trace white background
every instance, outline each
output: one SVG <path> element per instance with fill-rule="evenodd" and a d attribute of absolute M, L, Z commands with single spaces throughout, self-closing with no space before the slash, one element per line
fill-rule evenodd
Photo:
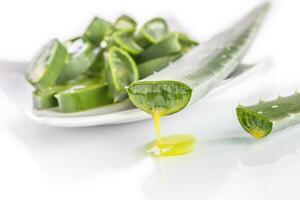
<path fill-rule="evenodd" d="M 295 0 L 274 0 L 272 10 L 245 61 L 261 58 L 269 58 L 270 68 L 218 94 L 211 96 L 175 115 L 162 120 L 163 135 L 175 133 L 190 133 L 196 135 L 198 142 L 195 152 L 186 156 L 173 158 L 155 159 L 146 156 L 142 151 L 143 145 L 155 138 L 154 129 L 150 120 L 123 125 L 71 129 L 56 128 L 37 124 L 30 120 L 7 101 L 4 97 L 0 95 L 0 199 L 7 200 L 69 200 L 86 199 L 90 200 L 131 199 L 156 199 L 251 200 L 300 200 L 300 142 L 299 125 L 261 140 L 255 140 L 241 129 L 235 117 L 234 109 L 238 102 L 252 103 L 260 98 L 271 99 L 279 94 L 286 95 L 291 94 L 293 90 L 300 88 L 300 54 L 299 50 L 300 38 L 300 2 Z M 158 15 L 174 15 L 188 30 L 191 34 L 196 34 L 204 41 L 231 24 L 262 0 L 197 0 L 173 1 L 153 0 L 149 1 L 119 0 L 100 0 L 64 1 L 60 0 L 42 1 L 27 0 L 23 1 L 11 0 L 0 2 L 0 59 L 15 61 L 28 61 L 43 43 L 54 37 L 64 40 L 82 31 L 93 16 L 97 15 L 113 20 L 119 13 L 127 13 L 142 20 Z"/>

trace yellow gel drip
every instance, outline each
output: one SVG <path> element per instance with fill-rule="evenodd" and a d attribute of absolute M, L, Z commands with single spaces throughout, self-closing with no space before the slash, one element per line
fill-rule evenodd
<path fill-rule="evenodd" d="M 195 137 L 193 135 L 179 134 L 169 136 L 165 137 L 161 137 L 160 120 L 160 115 L 157 113 L 152 112 L 154 113 L 152 115 L 154 123 L 156 129 L 157 139 L 156 141 L 153 141 L 146 146 L 146 151 L 156 156 L 173 156 L 186 154 L 191 152 L 194 150 L 196 141 Z"/>

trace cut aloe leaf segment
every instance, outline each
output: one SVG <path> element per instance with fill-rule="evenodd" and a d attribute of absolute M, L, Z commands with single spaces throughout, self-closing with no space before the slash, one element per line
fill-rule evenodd
<path fill-rule="evenodd" d="M 68 58 L 68 54 L 66 48 L 56 39 L 46 44 L 38 53 L 33 59 L 30 64 L 26 72 L 26 77 L 28 81 L 40 89 L 48 87 L 54 85 L 63 69 L 65 62 Z"/>
<path fill-rule="evenodd" d="M 117 47 L 111 47 L 107 55 L 105 56 L 107 61 L 106 64 L 106 77 L 109 84 L 109 86 L 110 90 L 113 95 L 114 102 L 117 102 L 123 100 L 127 96 L 126 92 L 125 87 L 129 85 L 133 82 L 138 80 L 139 78 L 138 70 L 135 62 L 129 54 L 125 51 Z"/>
<path fill-rule="evenodd" d="M 83 38 L 88 41 L 96 45 L 99 45 L 102 40 L 103 42 L 104 37 L 112 31 L 113 25 L 109 22 L 105 20 L 95 17 L 89 25 L 83 35 Z"/>
<path fill-rule="evenodd" d="M 142 63 L 138 66 L 140 79 L 142 79 L 148 77 L 148 76 L 154 74 L 152 73 L 158 72 L 167 66 L 172 62 L 173 62 L 182 56 L 181 54 L 174 54 L 176 55 L 166 56 L 158 58 Z"/>
<path fill-rule="evenodd" d="M 167 56 L 178 53 L 181 51 L 181 45 L 179 42 L 179 37 L 177 33 L 172 33 L 159 42 L 153 45 L 146 49 L 140 54 L 138 55 L 138 59 L 140 62 L 144 62 L 149 60 L 165 56 Z"/>
<path fill-rule="evenodd" d="M 287 128 L 296 124 L 300 123 L 300 94 L 296 92 L 295 94 L 290 96 L 284 97 L 278 97 L 277 99 L 267 102 L 261 101 L 257 104 L 249 106 L 245 106 L 239 105 L 236 110 L 237 117 L 243 129 L 249 133 L 256 138 L 261 138 L 265 137 L 271 133 Z"/>
<path fill-rule="evenodd" d="M 63 85 L 64 86 L 53 86 L 41 91 L 38 91 L 38 90 L 33 93 L 33 98 L 34 108 L 39 110 L 44 109 L 55 107 L 58 105 L 57 99 L 53 96 L 56 94 L 61 91 L 65 90 L 68 87 Z"/>
<path fill-rule="evenodd" d="M 255 9 L 238 23 L 234 26 L 214 38 L 206 43 L 196 47 L 182 57 L 176 62 L 170 65 L 158 73 L 152 75 L 143 80 L 134 82 L 127 90 L 132 103 L 140 109 L 150 114 L 157 111 L 163 115 L 169 115 L 178 112 L 190 102 L 195 102 L 201 98 L 219 82 L 223 80 L 234 71 L 247 51 L 255 36 L 269 8 L 269 2 Z M 173 95 L 165 91 L 171 91 L 176 93 Z M 188 97 L 192 94 L 192 98 Z"/>
<path fill-rule="evenodd" d="M 144 37 L 150 41 L 150 42 L 155 43 L 159 42 L 161 40 L 168 34 L 169 30 L 167 22 L 164 19 L 160 18 L 155 18 L 145 23 L 141 31 Z"/>
<path fill-rule="evenodd" d="M 67 89 L 62 92 L 57 93 L 55 96 L 58 102 L 60 112 L 76 112 L 93 108 L 105 105 L 112 103 L 112 99 L 108 93 L 108 88 L 107 83 L 100 80 L 88 80 L 88 81 L 78 84 Z"/>
<path fill-rule="evenodd" d="M 137 106 L 140 109 L 152 115 L 154 112 L 160 116 L 165 116 L 170 115 L 177 112 L 181 110 L 186 106 L 190 99 L 192 94 L 192 89 L 187 85 L 181 82 L 173 81 L 139 81 L 130 85 L 130 86 L 127 90 L 129 97 L 133 104 Z"/>
<path fill-rule="evenodd" d="M 82 74 L 86 72 L 92 65 L 95 61 L 98 55 L 99 55 L 100 50 L 99 48 L 95 48 L 91 43 L 87 42 L 84 42 L 81 38 L 74 41 L 70 44 L 67 44 L 68 54 L 69 52 L 69 58 L 65 64 L 65 65 L 60 75 L 59 82 L 65 82 L 65 81 L 73 79 Z"/>
<path fill-rule="evenodd" d="M 137 24 L 135 20 L 130 17 L 126 15 L 123 15 L 119 17 L 116 21 L 114 26 L 116 29 L 125 30 L 135 31 L 137 26 Z"/>
<path fill-rule="evenodd" d="M 135 55 L 140 54 L 143 50 L 143 48 L 141 47 L 134 41 L 133 36 L 133 32 L 130 30 L 122 30 L 115 32 L 113 37 L 117 45 L 118 45 L 123 49 L 130 53 Z"/>

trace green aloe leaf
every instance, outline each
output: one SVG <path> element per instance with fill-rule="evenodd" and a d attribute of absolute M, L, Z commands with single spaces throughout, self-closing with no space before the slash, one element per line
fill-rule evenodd
<path fill-rule="evenodd" d="M 160 41 L 164 38 L 166 37 L 169 32 L 168 24 L 167 23 L 164 19 L 160 18 L 154 18 L 149 21 L 145 23 L 141 29 L 141 30 L 136 39 L 137 39 L 138 44 L 142 46 L 143 47 L 147 47 Z"/>
<path fill-rule="evenodd" d="M 123 49 L 130 53 L 135 55 L 140 54 L 143 50 L 143 48 L 141 47 L 134 41 L 133 36 L 133 32 L 130 30 L 122 30 L 115 32 L 113 37 L 117 45 L 118 45 Z"/>
<path fill-rule="evenodd" d="M 114 27 L 119 30 L 129 30 L 133 32 L 136 30 L 137 24 L 135 20 L 130 17 L 126 15 L 123 15 L 119 17 L 116 21 Z"/>
<path fill-rule="evenodd" d="M 129 97 L 134 105 L 140 109 L 148 113 L 158 112 L 162 115 L 169 115 L 179 111 L 185 107 L 190 101 L 195 102 L 205 95 L 221 81 L 227 77 L 236 69 L 249 47 L 255 37 L 258 30 L 269 8 L 269 4 L 267 3 L 255 9 L 238 23 L 234 26 L 204 44 L 198 46 L 187 53 L 178 60 L 161 71 L 150 76 L 143 80 L 137 81 L 130 85 L 127 90 Z"/>
<path fill-rule="evenodd" d="M 138 106 L 138 108 L 152 115 L 154 112 L 160 116 L 170 115 L 181 110 L 186 106 L 186 102 L 190 100 L 192 93 L 192 89 L 187 85 L 183 83 L 175 81 L 141 81 L 143 82 L 138 82 L 131 84 L 127 90 L 129 97 L 133 104 Z"/>
<path fill-rule="evenodd" d="M 137 58 L 140 62 L 144 62 L 149 60 L 161 57 L 166 56 L 172 55 L 180 52 L 181 50 L 181 46 L 179 42 L 179 38 L 178 34 L 174 33 L 172 33 L 159 42 L 151 46 L 146 49 L 140 54 L 139 54 Z"/>
<path fill-rule="evenodd" d="M 167 66 L 172 62 L 173 62 L 182 56 L 181 54 L 177 54 L 170 56 L 166 56 L 162 57 L 147 61 L 143 63 L 142 63 L 138 66 L 140 79 L 142 79 L 148 77 L 148 76 L 154 74 L 152 73 L 158 72 Z"/>
<path fill-rule="evenodd" d="M 72 86 L 62 92 L 58 92 L 55 96 L 58 102 L 59 110 L 62 112 L 76 112 L 94 108 L 112 103 L 112 99 L 108 91 L 108 87 L 107 83 L 97 79 L 91 79 Z"/>
<path fill-rule="evenodd" d="M 103 40 L 105 36 L 111 32 L 113 28 L 113 25 L 109 22 L 105 20 L 95 17 L 91 22 L 84 33 L 83 36 L 84 39 L 96 45 L 99 45 L 102 40 Z"/>
<path fill-rule="evenodd" d="M 110 90 L 113 95 L 114 102 L 117 102 L 123 100 L 127 96 L 126 92 L 125 87 L 129 85 L 133 82 L 138 80 L 139 78 L 138 70 L 135 62 L 129 54 L 125 51 L 117 47 L 110 47 L 109 51 L 105 57 L 106 63 L 106 77 L 109 84 L 109 86 Z"/>
<path fill-rule="evenodd" d="M 60 86 L 52 86 L 48 88 L 41 91 L 39 90 L 34 91 L 33 94 L 33 98 L 34 108 L 39 110 L 44 109 L 55 107 L 58 105 L 57 99 L 53 96 L 56 94 L 61 91 L 65 90 L 68 86 L 62 85 L 58 85 Z"/>
<path fill-rule="evenodd" d="M 182 33 L 178 32 L 177 32 L 179 39 L 179 43 L 181 44 L 182 48 L 182 53 L 186 53 L 188 51 L 192 48 L 200 44 L 196 41 L 190 38 L 186 35 Z"/>
<path fill-rule="evenodd" d="M 78 39 L 69 44 L 66 45 L 69 52 L 69 58 L 64 67 L 60 75 L 59 81 L 57 82 L 62 83 L 63 83 L 68 80 L 73 79 L 82 74 L 86 72 L 93 64 L 96 60 L 98 55 L 99 55 L 100 50 L 99 48 L 95 48 L 92 44 L 88 42 L 84 42 L 82 39 Z"/>
<path fill-rule="evenodd" d="M 256 138 L 261 138 L 265 137 L 271 133 L 284 129 L 296 124 L 300 123 L 300 97 L 299 93 L 295 93 L 294 95 L 286 97 L 280 97 L 274 100 L 266 102 L 262 101 L 255 105 L 248 106 L 244 106 L 240 105 L 236 108 L 237 117 L 243 129 L 249 133 Z"/>
<path fill-rule="evenodd" d="M 46 88 L 55 84 L 61 72 L 68 57 L 67 49 L 56 39 L 46 44 L 38 53 L 33 59 L 30 64 L 26 72 L 26 76 L 27 80 L 39 89 Z"/>

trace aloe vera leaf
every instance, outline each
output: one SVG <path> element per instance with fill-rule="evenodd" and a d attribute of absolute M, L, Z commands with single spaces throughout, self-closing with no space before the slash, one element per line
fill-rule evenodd
<path fill-rule="evenodd" d="M 119 17 L 116 21 L 114 27 L 117 29 L 122 30 L 126 30 L 135 31 L 137 26 L 137 24 L 135 20 L 130 17 L 126 15 L 123 15 Z"/>
<path fill-rule="evenodd" d="M 149 60 L 165 56 L 167 56 L 178 53 L 181 51 L 181 46 L 179 42 L 179 39 L 178 34 L 172 33 L 170 35 L 164 38 L 164 39 L 157 43 L 144 50 L 141 54 L 139 54 L 137 58 L 140 62 L 144 62 Z"/>
<path fill-rule="evenodd" d="M 106 77 L 109 84 L 109 88 L 111 92 L 113 95 L 114 102 L 117 102 L 122 100 L 126 98 L 127 96 L 126 92 L 125 87 L 129 85 L 133 82 L 138 80 L 139 78 L 138 70 L 135 62 L 129 54 L 125 51 L 117 47 L 111 47 L 108 52 L 105 56 L 106 63 L 105 65 Z"/>
<path fill-rule="evenodd" d="M 59 85 L 57 86 L 53 86 L 43 90 L 37 90 L 33 92 L 33 102 L 34 108 L 39 110 L 44 109 L 55 107 L 58 105 L 57 99 L 53 96 L 57 93 L 66 89 L 69 86 L 63 85 Z"/>
<path fill-rule="evenodd" d="M 143 34 L 145 38 L 146 38 L 153 43 L 156 43 L 163 39 L 168 33 L 169 30 L 167 22 L 164 19 L 160 18 L 155 18 L 145 23 L 141 31 Z"/>
<path fill-rule="evenodd" d="M 167 66 L 172 62 L 173 62 L 182 56 L 181 54 L 177 54 L 170 56 L 166 56 L 158 58 L 141 63 L 138 67 L 139 73 L 139 78 L 142 79 L 147 77 L 155 72 L 158 72 Z"/>
<path fill-rule="evenodd" d="M 98 46 L 103 39 L 103 38 L 112 31 L 113 27 L 112 23 L 109 22 L 105 20 L 95 17 L 91 22 L 85 31 L 83 35 L 83 38 L 88 41 Z"/>
<path fill-rule="evenodd" d="M 47 88 L 48 87 L 54 85 L 63 69 L 65 62 L 68 58 L 68 54 L 66 48 L 56 39 L 49 42 L 44 46 L 42 48 L 38 53 L 33 59 L 30 64 L 26 72 L 26 76 L 27 80 L 39 89 Z"/>
<path fill-rule="evenodd" d="M 108 91 L 108 87 L 107 83 L 100 80 L 89 80 L 86 82 L 84 82 L 80 84 L 75 85 L 63 91 L 56 94 L 55 97 L 56 98 L 58 102 L 59 110 L 62 112 L 76 112 L 85 110 L 105 105 L 112 103 L 112 99 L 109 94 Z"/>
<path fill-rule="evenodd" d="M 190 102 L 195 102 L 201 98 L 211 89 L 233 72 L 239 64 L 244 55 L 247 51 L 255 36 L 269 8 L 269 2 L 255 9 L 238 23 L 234 26 L 207 42 L 193 49 L 187 53 L 177 61 L 155 74 L 150 76 L 143 80 L 136 82 L 129 86 L 128 91 L 129 97 L 135 106 L 149 113 L 156 112 L 157 109 L 164 114 L 171 114 L 179 111 Z M 173 90 L 179 95 L 175 98 L 167 93 L 165 93 L 167 87 Z M 147 103 L 153 100 L 153 94 L 159 96 L 159 102 Z M 187 96 L 186 92 L 190 92 L 192 96 L 191 101 Z M 185 84 L 187 88 L 182 88 L 182 85 L 176 84 L 179 82 Z M 165 82 L 165 80 L 172 80 L 176 82 Z M 156 87 L 162 83 L 163 87 Z M 151 105 L 145 107 L 146 103 Z M 186 89 L 191 87 L 191 90 Z M 184 94 L 180 95 L 181 91 Z M 174 107 L 169 107 L 170 104 Z M 181 98 L 181 101 L 177 100 Z"/>
<path fill-rule="evenodd" d="M 75 41 L 71 44 L 67 46 L 67 47 L 69 54 L 69 58 L 65 64 L 65 65 L 61 73 L 58 81 L 59 83 L 63 83 L 68 80 L 73 79 L 78 76 L 86 72 L 92 65 L 95 61 L 100 51 L 100 49 L 99 48 L 95 48 L 92 44 L 88 42 L 84 42 L 84 41 L 80 39 Z"/>
<path fill-rule="evenodd" d="M 279 97 L 276 99 L 268 102 L 260 101 L 257 105 L 245 106 L 239 105 L 236 110 L 237 117 L 243 129 L 249 133 L 256 138 L 261 138 L 265 137 L 271 133 L 287 128 L 296 124 L 300 123 L 300 95 L 297 91 L 295 94 L 290 96 L 284 97 Z"/>
<path fill-rule="evenodd" d="M 192 48 L 198 45 L 199 43 L 196 41 L 190 38 L 186 35 L 182 33 L 178 32 L 177 33 L 179 37 L 179 43 L 181 44 L 182 48 L 182 52 L 184 53 L 191 49 Z"/>
<path fill-rule="evenodd" d="M 135 55 L 140 54 L 143 50 L 143 48 L 141 47 L 134 41 L 133 36 L 133 32 L 130 30 L 122 30 L 115 32 L 113 36 L 116 43 L 118 45 L 123 49 L 130 53 Z"/>

